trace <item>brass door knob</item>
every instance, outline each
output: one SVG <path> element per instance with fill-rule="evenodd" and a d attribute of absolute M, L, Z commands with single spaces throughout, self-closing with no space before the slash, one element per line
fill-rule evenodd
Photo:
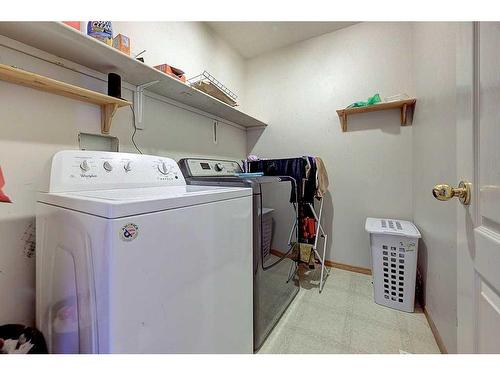
<path fill-rule="evenodd" d="M 432 191 L 433 196 L 437 199 L 443 201 L 449 200 L 454 197 L 458 197 L 460 201 L 463 205 L 470 205 L 470 185 L 472 184 L 462 181 L 460 181 L 458 188 L 454 188 L 447 184 L 441 184 L 435 185 Z"/>

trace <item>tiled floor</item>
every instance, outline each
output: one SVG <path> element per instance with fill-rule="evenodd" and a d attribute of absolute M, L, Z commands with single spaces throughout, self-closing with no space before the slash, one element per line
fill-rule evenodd
<path fill-rule="evenodd" d="M 301 289 L 258 353 L 260 354 L 313 353 L 439 353 L 439 350 L 422 310 L 418 307 L 414 313 L 405 313 L 378 305 L 373 302 L 371 276 L 332 268 L 322 293 L 318 294 L 318 271 L 301 271 Z"/>

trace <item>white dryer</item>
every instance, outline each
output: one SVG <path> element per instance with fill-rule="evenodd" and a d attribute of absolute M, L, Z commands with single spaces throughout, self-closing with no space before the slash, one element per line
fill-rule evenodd
<path fill-rule="evenodd" d="M 51 353 L 253 353 L 252 318 L 252 190 L 248 188 L 186 186 L 183 176 L 174 160 L 158 156 L 88 151 L 61 151 L 53 157 L 49 192 L 38 195 L 36 227 L 36 324 L 44 335 Z"/>

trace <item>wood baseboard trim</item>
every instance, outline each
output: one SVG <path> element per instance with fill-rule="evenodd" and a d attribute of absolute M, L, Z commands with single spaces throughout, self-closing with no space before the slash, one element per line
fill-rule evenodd
<path fill-rule="evenodd" d="M 358 273 L 369 275 L 373 274 L 372 273 L 371 269 L 366 268 L 362 267 L 354 266 L 346 264 L 335 262 L 329 260 L 325 260 L 325 264 L 326 266 L 345 270 Z"/>
<path fill-rule="evenodd" d="M 426 307 L 423 307 L 423 311 L 427 321 L 430 327 L 437 344 L 439 349 L 442 354 L 448 354 L 448 352 L 444 343 L 435 324 L 427 310 Z"/>
<path fill-rule="evenodd" d="M 354 266 L 346 264 L 335 262 L 329 260 L 325 260 L 325 264 L 327 267 L 331 267 L 345 270 L 349 271 L 363 274 L 370 275 L 372 274 L 371 269 L 366 268 L 362 267 Z M 272 249 L 270 250 L 271 254 L 278 256 L 282 256 L 285 254 L 284 253 L 278 250 Z"/>

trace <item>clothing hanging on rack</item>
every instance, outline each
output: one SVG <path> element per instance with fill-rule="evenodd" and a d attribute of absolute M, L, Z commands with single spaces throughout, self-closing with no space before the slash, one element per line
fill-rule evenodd
<path fill-rule="evenodd" d="M 279 159 L 268 159 L 249 161 L 248 163 L 249 173 L 261 172 L 268 176 L 279 175 L 284 175 L 289 176 L 295 179 L 297 183 L 297 191 L 298 197 L 295 197 L 295 193 L 293 189 L 290 198 L 290 202 L 297 202 L 299 226 L 299 243 L 304 244 L 314 244 L 316 235 L 316 220 L 312 211 L 314 209 L 315 197 L 320 198 L 324 195 L 328 186 L 328 178 L 324 164 L 321 159 L 310 156 L 302 156 L 302 157 Z"/>
<path fill-rule="evenodd" d="M 318 157 L 315 157 L 316 165 L 316 197 L 318 198 L 322 198 L 326 192 L 328 188 L 329 184 L 328 174 L 327 173 L 326 168 L 322 159 Z"/>
<path fill-rule="evenodd" d="M 313 202 L 316 188 L 316 182 L 309 177 L 316 175 L 316 168 L 314 158 L 301 157 L 299 158 L 275 159 L 267 159 L 248 162 L 248 169 L 249 173 L 260 172 L 264 173 L 264 176 L 289 176 L 295 179 L 297 186 L 298 200 L 295 196 L 295 192 L 292 190 L 290 194 L 290 202 L 292 203 L 298 201 Z M 305 170 L 307 165 L 309 165 L 309 169 Z"/>
<path fill-rule="evenodd" d="M 300 201 L 309 203 L 313 203 L 316 192 L 316 176 L 317 174 L 315 157 L 305 156 L 303 157 L 279 159 L 266 159 L 254 161 L 248 161 L 248 168 L 250 173 L 261 172 L 266 176 L 289 176 L 295 179 L 297 184 L 298 199 L 296 199 L 294 191 L 292 190 L 290 198 L 290 202 Z"/>
<path fill-rule="evenodd" d="M 288 176 L 295 179 L 297 187 L 297 195 L 293 189 L 290 195 L 290 202 L 296 205 L 298 220 L 293 226 L 290 235 L 290 240 L 295 229 L 298 233 L 298 242 L 294 245 L 288 242 L 294 249 L 294 254 L 296 261 L 308 264 L 310 268 L 314 268 L 315 261 L 318 260 L 321 265 L 321 273 L 319 287 L 319 291 L 322 291 L 325 279 L 329 272 L 325 265 L 325 259 L 328 236 L 325 232 L 322 224 L 323 198 L 327 190 L 329 182 L 325 166 L 321 158 L 308 156 L 280 159 L 266 159 L 262 160 L 248 159 L 248 173 L 260 172 L 268 176 Z M 323 238 L 322 255 L 318 250 L 318 238 Z M 315 200 L 319 201 L 319 212 L 314 208 Z"/>

